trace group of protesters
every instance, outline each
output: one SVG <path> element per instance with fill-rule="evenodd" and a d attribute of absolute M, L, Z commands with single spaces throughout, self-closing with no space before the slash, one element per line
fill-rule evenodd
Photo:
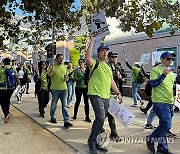
<path fill-rule="evenodd" d="M 98 149 L 103 152 L 108 152 L 107 148 L 97 144 L 97 137 L 101 132 L 105 131 L 103 127 L 104 122 L 107 116 L 108 117 L 108 121 L 111 131 L 110 138 L 118 142 L 121 140 L 116 130 L 115 118 L 108 112 L 109 102 L 110 97 L 113 97 L 122 103 L 123 95 L 123 84 L 127 76 L 120 62 L 116 63 L 118 55 L 117 53 L 110 51 L 109 47 L 101 44 L 97 50 L 98 59 L 96 60 L 92 58 L 92 51 L 95 39 L 95 36 L 92 32 L 89 46 L 85 55 L 85 59 L 78 59 L 78 65 L 75 69 L 70 62 L 64 64 L 64 58 L 63 54 L 56 54 L 56 63 L 50 66 L 46 61 L 40 61 L 38 64 L 38 68 L 34 76 L 35 86 L 35 94 L 37 95 L 39 107 L 39 114 L 43 119 L 45 116 L 45 109 L 49 101 L 49 94 L 51 91 L 52 99 L 50 109 L 50 123 L 57 123 L 56 116 L 56 112 L 58 100 L 60 99 L 62 110 L 62 114 L 64 122 L 64 127 L 68 128 L 74 125 L 68 121 L 70 119 L 67 108 L 74 107 L 73 119 L 76 120 L 78 117 L 78 111 L 82 95 L 84 98 L 85 121 L 91 123 L 89 104 L 89 100 L 90 100 L 95 116 L 95 120 L 93 121 L 92 128 L 88 140 L 89 149 L 91 154 L 96 154 Z M 176 82 L 174 82 L 174 75 L 170 68 L 172 62 L 176 56 L 174 53 L 164 52 L 161 56 L 161 63 L 156 64 L 151 71 L 150 75 L 146 74 L 142 66 L 139 62 L 135 62 L 135 66 L 131 66 L 128 62 L 126 57 L 123 58 L 128 68 L 132 70 L 132 97 L 134 102 L 131 107 L 137 107 L 139 99 L 140 103 L 140 110 L 145 114 L 153 106 L 149 115 L 151 119 L 151 123 L 146 124 L 152 127 L 152 120 L 156 115 L 159 119 L 159 124 L 151 134 L 147 136 L 147 148 L 153 153 L 155 153 L 155 142 L 160 140 L 157 138 L 163 138 L 163 142 L 158 143 L 157 151 L 160 153 L 170 154 L 167 141 L 166 134 L 169 133 L 172 126 L 172 120 L 174 109 L 173 103 L 174 103 L 173 89 L 174 83 L 179 83 L 179 73 L 176 78 Z M 2 110 L 4 114 L 4 122 L 7 123 L 12 115 L 9 110 L 10 106 L 10 99 L 15 87 L 8 88 L 6 84 L 0 84 L 0 102 Z M 21 89 L 26 84 L 26 92 L 28 95 L 29 83 L 32 73 L 30 67 L 29 68 L 22 63 L 15 69 L 14 73 L 17 82 L 16 87 L 20 85 Z M 142 85 L 145 76 L 148 79 L 148 83 L 151 88 L 149 98 L 149 107 L 143 107 L 144 103 L 137 91 L 142 87 Z M 14 66 L 10 64 L 10 59 L 6 58 L 3 60 L 4 66 L 0 66 L 0 83 L 7 83 L 7 75 L 6 70 Z M 87 71 L 89 69 L 88 84 L 85 83 L 85 80 Z M 17 97 L 19 105 L 21 102 L 21 95 Z M 75 93 L 76 99 L 74 105 L 72 100 Z M 140 72 L 143 78 L 139 77 Z"/>

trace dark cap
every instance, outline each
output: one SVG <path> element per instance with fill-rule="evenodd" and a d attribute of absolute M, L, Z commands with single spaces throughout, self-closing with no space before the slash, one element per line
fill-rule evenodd
<path fill-rule="evenodd" d="M 171 56 L 176 57 L 176 54 L 166 51 L 167 52 L 163 52 L 161 55 L 161 59 L 162 57 L 163 59 L 168 56 Z"/>
<path fill-rule="evenodd" d="M 106 45 L 102 45 L 104 44 L 100 45 L 98 49 L 96 50 L 99 52 L 104 49 L 110 50 L 108 49 L 110 48 Z"/>
<path fill-rule="evenodd" d="M 108 55 L 108 57 L 114 56 L 118 56 L 118 53 L 113 52 L 109 52 Z"/>

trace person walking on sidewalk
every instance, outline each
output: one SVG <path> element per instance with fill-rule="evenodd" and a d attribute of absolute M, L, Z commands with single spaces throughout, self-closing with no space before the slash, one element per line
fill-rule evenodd
<path fill-rule="evenodd" d="M 79 67 L 75 69 L 74 76 L 74 78 L 76 82 L 75 95 L 76 93 L 76 100 L 74 108 L 74 114 L 73 119 L 75 120 L 77 119 L 77 115 L 78 109 L 81 101 L 81 97 L 83 93 L 84 103 L 85 117 L 85 121 L 87 122 L 91 122 L 89 115 L 89 104 L 88 97 L 87 93 L 88 89 L 84 84 L 84 80 L 85 70 L 86 69 L 85 66 L 85 60 L 83 59 L 79 59 L 78 61 Z"/>
<path fill-rule="evenodd" d="M 132 84 L 132 95 L 134 103 L 134 104 L 130 106 L 135 107 L 137 106 L 137 101 L 139 100 L 141 104 L 141 106 L 144 104 L 139 94 L 138 95 L 138 91 L 142 86 L 143 81 L 140 81 L 139 83 L 138 78 L 139 75 L 144 76 L 146 76 L 146 74 L 141 64 L 139 63 L 141 62 L 134 62 L 135 64 L 135 66 L 131 66 L 128 62 L 126 57 L 124 57 L 125 63 L 126 64 L 128 68 L 132 70 L 132 80 L 131 78 Z"/>
<path fill-rule="evenodd" d="M 72 64 L 72 63 L 69 62 L 67 65 L 67 74 L 69 78 L 69 80 L 67 82 L 68 93 L 67 100 L 67 107 L 70 108 L 73 106 L 72 101 L 74 95 L 76 82 L 75 83 L 74 76 L 74 68 Z"/>
<path fill-rule="evenodd" d="M 95 119 L 92 126 L 91 132 L 89 137 L 88 142 L 89 149 L 91 154 L 97 154 L 97 149 L 98 149 L 104 152 L 106 152 L 109 150 L 105 147 L 103 147 L 98 145 L 96 140 L 98 135 L 101 131 L 105 120 L 109 105 L 110 91 L 111 87 L 119 99 L 120 103 L 122 103 L 122 97 L 113 79 L 113 77 L 111 69 L 106 62 L 107 57 L 109 48 L 108 47 L 104 45 L 100 45 L 100 46 L 97 51 L 98 59 L 99 63 L 98 67 L 94 70 L 93 74 L 92 74 L 88 84 L 88 93 L 95 115 Z M 87 65 L 91 71 L 92 71 L 96 64 L 96 60 L 91 58 L 92 54 L 92 50 L 94 43 L 95 38 L 95 34 L 93 32 L 91 35 L 91 40 L 87 51 L 85 55 L 85 60 L 86 58 Z"/>
<path fill-rule="evenodd" d="M 39 64 L 39 77 L 38 77 L 40 81 L 39 87 L 40 86 L 38 89 L 39 89 L 37 95 L 39 106 L 39 112 L 41 117 L 44 118 L 45 111 L 45 107 L 46 107 L 49 101 L 49 78 L 47 70 L 48 66 L 46 62 L 44 61 L 40 61 Z"/>
<path fill-rule="evenodd" d="M 12 115 L 13 114 L 9 111 L 10 109 L 10 100 L 16 85 L 16 80 L 19 86 L 20 84 L 20 82 L 15 70 L 14 70 L 10 64 L 10 60 L 9 58 L 5 58 L 4 60 L 3 58 L 3 62 L 4 66 L 1 66 L 0 69 L 0 102 L 1 108 L 3 112 L 4 116 L 4 123 L 7 123 Z M 10 86 L 9 88 L 8 83 L 14 83 L 14 86 L 13 84 L 11 88 Z M 11 73 L 9 77 L 8 75 L 10 73 Z M 7 70 L 9 70 L 9 73 L 8 72 Z M 13 70 L 10 70 L 11 69 Z"/>
<path fill-rule="evenodd" d="M 52 65 L 49 70 L 48 73 L 48 74 L 51 78 L 51 88 L 50 88 L 52 91 L 52 99 L 50 112 L 51 120 L 49 120 L 53 123 L 57 123 L 55 114 L 57 107 L 57 103 L 60 98 L 61 101 L 62 109 L 62 113 L 64 120 L 64 127 L 69 128 L 70 126 L 74 126 L 69 122 L 69 117 L 67 109 L 67 88 L 66 81 L 68 81 L 67 71 L 67 67 L 63 64 L 63 60 L 64 58 L 62 54 L 57 54 L 56 57 L 56 64 Z"/>
<path fill-rule="evenodd" d="M 118 88 L 119 82 L 119 80 L 123 78 L 122 77 L 120 73 L 117 69 L 115 65 L 118 55 L 117 53 L 113 52 L 109 52 L 108 55 L 108 61 L 107 63 L 111 69 L 112 70 L 113 78 Z M 110 138 L 117 142 L 121 141 L 120 140 L 120 138 L 117 133 L 116 128 L 115 119 L 108 111 L 107 114 L 109 126 L 111 130 Z M 112 88 L 111 91 L 111 97 L 117 98 L 116 97 L 116 93 L 112 91 Z"/>
<path fill-rule="evenodd" d="M 165 154 L 172 154 L 168 148 L 167 137 L 166 135 L 171 128 L 172 126 L 172 119 L 174 111 L 173 106 L 174 101 L 173 92 L 174 77 L 173 73 L 170 68 L 171 65 L 173 60 L 176 55 L 173 53 L 167 52 L 163 52 L 160 57 L 161 59 L 161 64 L 155 67 L 151 70 L 150 77 L 150 83 L 152 87 L 152 95 L 153 109 L 155 113 L 159 119 L 159 124 L 158 126 L 151 134 L 147 136 L 146 145 L 147 145 L 147 149 L 153 153 L 155 153 L 155 149 L 154 145 L 156 141 L 157 143 L 158 141 L 157 152 Z"/>

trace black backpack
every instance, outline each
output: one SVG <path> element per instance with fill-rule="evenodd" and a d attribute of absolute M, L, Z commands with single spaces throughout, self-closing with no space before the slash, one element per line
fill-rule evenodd
<path fill-rule="evenodd" d="M 136 78 L 137 83 L 140 83 L 141 84 L 145 82 L 145 77 L 141 70 L 140 70 L 138 74 L 137 79 Z"/>
<path fill-rule="evenodd" d="M 88 86 L 88 83 L 93 73 L 98 66 L 99 65 L 99 61 L 97 59 L 94 67 L 94 68 L 91 73 L 90 75 L 90 71 L 89 67 L 86 67 L 85 73 L 84 76 L 84 85 L 87 86 Z"/>
<path fill-rule="evenodd" d="M 150 85 L 150 81 L 149 79 L 145 86 L 145 92 L 146 96 L 151 96 L 152 94 L 152 86 Z"/>

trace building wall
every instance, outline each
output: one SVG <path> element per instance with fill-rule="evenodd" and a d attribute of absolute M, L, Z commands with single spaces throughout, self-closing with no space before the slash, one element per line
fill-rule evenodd
<path fill-rule="evenodd" d="M 124 55 L 122 51 L 123 44 L 124 44 L 126 53 L 126 56 L 130 64 L 133 65 L 134 60 L 135 61 L 139 61 L 142 54 L 147 53 L 151 53 L 155 51 L 156 51 L 157 48 L 172 47 L 176 46 L 178 50 L 177 53 L 177 66 L 180 65 L 178 59 L 180 59 L 179 49 L 180 41 L 179 43 L 180 37 L 180 33 L 176 34 L 177 35 L 172 36 L 168 33 L 164 34 L 159 34 L 155 36 L 155 37 L 151 39 L 145 36 L 139 37 L 134 36 L 132 39 L 132 37 L 128 38 L 127 37 L 123 39 L 124 38 L 119 39 L 119 42 L 116 38 L 115 40 L 111 39 L 107 40 L 106 42 L 110 49 L 111 50 L 118 53 L 119 54 L 118 59 L 122 64 L 122 66 L 126 69 L 124 70 L 128 70 L 124 62 Z M 149 62 L 147 66 L 145 66 L 145 70 L 149 72 L 151 70 L 152 66 L 152 55 L 149 60 Z"/>

